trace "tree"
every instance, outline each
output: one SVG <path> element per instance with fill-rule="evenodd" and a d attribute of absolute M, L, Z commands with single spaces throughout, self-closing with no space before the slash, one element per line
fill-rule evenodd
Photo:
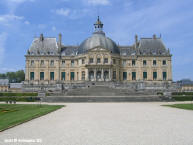
<path fill-rule="evenodd" d="M 19 83 L 25 80 L 25 74 L 23 70 L 18 70 L 20 71 L 12 72 L 8 72 L 5 74 L 0 74 L 0 78 L 3 79 L 7 78 L 8 80 L 9 78 L 9 82 L 12 83 Z"/>

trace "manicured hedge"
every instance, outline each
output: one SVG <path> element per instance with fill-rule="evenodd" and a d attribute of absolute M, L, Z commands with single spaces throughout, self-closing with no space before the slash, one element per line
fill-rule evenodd
<path fill-rule="evenodd" d="M 40 100 L 40 98 L 38 97 L 0 97 L 0 101 L 3 102 L 10 101 L 23 102 L 35 102 Z"/>
<path fill-rule="evenodd" d="M 38 96 L 38 93 L 11 93 L 7 92 L 9 93 L 0 93 L 0 96 Z"/>
<path fill-rule="evenodd" d="M 193 92 L 173 92 L 172 95 L 193 95 Z"/>
<path fill-rule="evenodd" d="M 172 96 L 172 98 L 176 101 L 193 101 L 193 96 Z"/>

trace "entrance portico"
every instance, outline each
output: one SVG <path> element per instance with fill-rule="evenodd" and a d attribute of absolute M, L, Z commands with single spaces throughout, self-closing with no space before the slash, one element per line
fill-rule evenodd
<path fill-rule="evenodd" d="M 91 81 L 111 81 L 112 79 L 111 69 L 109 68 L 89 68 L 88 71 L 89 76 L 88 74 L 88 80 Z"/>

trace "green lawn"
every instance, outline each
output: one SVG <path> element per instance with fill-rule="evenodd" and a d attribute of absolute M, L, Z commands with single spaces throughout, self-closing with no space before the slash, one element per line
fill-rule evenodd
<path fill-rule="evenodd" d="M 193 104 L 175 104 L 171 105 L 163 105 L 166 106 L 177 108 L 189 110 L 193 110 Z"/>
<path fill-rule="evenodd" d="M 0 104 L 0 131 L 4 130 L 10 127 L 17 125 L 35 118 L 39 117 L 48 113 L 54 111 L 63 107 L 62 105 L 48 105 L 30 104 Z"/>

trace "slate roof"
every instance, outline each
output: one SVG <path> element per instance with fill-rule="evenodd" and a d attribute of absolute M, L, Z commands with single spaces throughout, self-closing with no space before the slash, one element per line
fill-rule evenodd
<path fill-rule="evenodd" d="M 138 49 L 139 52 L 137 52 L 141 55 L 170 55 L 169 51 L 168 51 L 163 43 L 164 42 L 160 39 L 162 38 L 141 38 L 139 42 Z"/>
<path fill-rule="evenodd" d="M 64 46 L 62 47 L 61 56 L 73 56 L 77 55 L 78 51 L 78 46 Z"/>
<path fill-rule="evenodd" d="M 31 45 L 29 51 L 28 49 L 28 54 L 31 55 L 58 55 L 58 45 L 56 39 L 57 38 L 44 38 L 43 36 L 43 39 L 39 38 L 34 38 L 34 39 Z"/>
<path fill-rule="evenodd" d="M 34 39 L 29 50 L 27 54 L 30 55 L 52 55 L 71 56 L 75 56 L 79 54 L 86 53 L 88 50 L 98 46 L 100 46 L 109 50 L 113 53 L 119 54 L 122 56 L 136 56 L 134 55 L 140 56 L 138 55 L 145 56 L 169 56 L 171 55 L 169 51 L 170 50 L 167 50 L 161 39 L 162 38 L 141 38 L 137 43 L 137 45 L 135 44 L 131 46 L 117 46 L 114 41 L 113 41 L 109 38 L 105 36 L 104 32 L 99 34 L 99 32 L 95 33 L 90 37 L 82 42 L 80 46 L 66 46 L 62 45 L 61 52 L 60 54 L 59 51 L 59 46 L 57 42 L 56 38 L 44 38 L 43 35 L 39 38 L 34 38 Z"/>
<path fill-rule="evenodd" d="M 120 51 L 115 42 L 109 38 L 104 35 L 106 34 L 102 31 L 98 31 L 100 32 L 94 32 L 92 36 L 83 41 L 78 49 L 78 54 L 85 53 L 89 50 L 96 47 L 100 47 L 105 48 L 113 53 L 115 53 L 120 54 Z"/>

